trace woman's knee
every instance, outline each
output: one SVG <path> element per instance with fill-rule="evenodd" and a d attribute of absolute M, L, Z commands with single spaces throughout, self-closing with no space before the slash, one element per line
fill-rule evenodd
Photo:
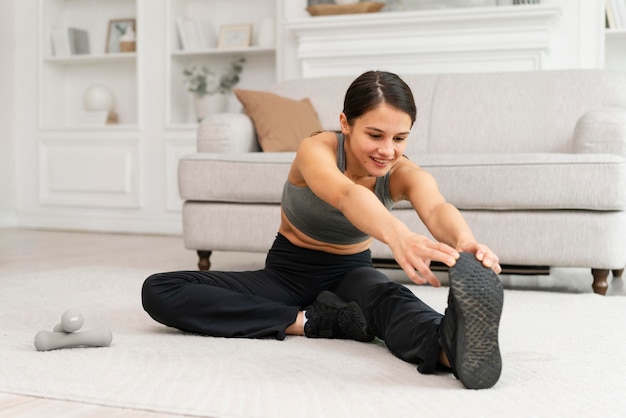
<path fill-rule="evenodd" d="M 371 298 L 371 294 L 378 294 L 382 290 L 393 284 L 388 277 L 378 270 L 372 267 L 361 267 L 352 271 L 342 279 L 335 290 L 337 294 L 345 300 L 350 301 L 356 301 L 360 304 Z"/>
<path fill-rule="evenodd" d="M 142 287 L 141 294 L 142 304 L 145 311 L 150 312 L 156 298 L 159 294 L 155 290 L 156 284 L 159 280 L 160 274 L 153 274 L 144 280 Z"/>
<path fill-rule="evenodd" d="M 164 308 L 167 303 L 168 295 L 173 291 L 173 279 L 169 273 L 157 273 L 146 278 L 142 286 L 141 294 L 143 309 L 152 315 L 156 314 Z"/>

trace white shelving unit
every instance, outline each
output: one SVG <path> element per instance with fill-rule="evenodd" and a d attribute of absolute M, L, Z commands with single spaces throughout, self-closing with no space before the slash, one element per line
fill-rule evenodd
<path fill-rule="evenodd" d="M 137 18 L 137 4 L 135 0 L 39 0 L 40 43 L 39 54 L 40 59 L 39 102 L 39 125 L 41 129 L 72 129 L 81 128 L 80 115 L 83 110 L 83 97 L 86 90 L 94 84 L 102 84 L 112 91 L 116 102 L 116 111 L 119 116 L 119 125 L 115 129 L 122 127 L 134 129 L 139 123 L 138 71 L 138 53 L 106 53 L 106 40 L 109 21 L 115 19 Z M 53 29 L 65 29 L 72 27 L 88 30 L 90 53 L 84 55 L 54 56 L 51 39 Z M 142 35 L 138 29 L 138 38 Z M 88 130 L 92 127 L 82 126 Z"/>
<path fill-rule="evenodd" d="M 169 128 L 196 128 L 192 97 L 184 83 L 183 70 L 195 66 L 205 66 L 218 73 L 235 59 L 244 58 L 246 62 L 237 87 L 251 89 L 262 89 L 277 81 L 277 47 L 281 43 L 275 30 L 275 45 L 270 47 L 257 46 L 257 34 L 262 22 L 271 19 L 275 28 L 279 19 L 282 0 L 256 0 L 253 8 L 247 0 L 231 0 L 227 1 L 211 0 L 168 0 L 167 34 L 169 57 L 166 68 L 166 76 L 168 83 L 166 106 Z M 226 25 L 252 24 L 252 40 L 250 47 L 222 49 L 216 47 L 202 50 L 186 51 L 181 48 L 176 23 L 178 17 L 199 19 L 211 23 L 218 41 L 221 28 Z M 239 104 L 232 94 L 228 99 L 228 111 L 236 111 L 240 109 Z"/>
<path fill-rule="evenodd" d="M 142 187 L 143 169 L 142 165 L 140 80 L 142 49 L 142 30 L 138 10 L 138 0 L 38 0 L 38 81 L 37 98 L 39 119 L 36 151 L 37 183 L 36 206 L 30 208 L 35 216 L 45 218 L 44 226 L 56 227 L 58 222 L 72 228 L 77 220 L 87 217 L 90 211 L 101 211 L 98 217 L 109 211 L 136 209 L 142 207 L 144 196 Z M 85 118 L 85 92 L 94 85 L 103 86 L 112 93 L 117 122 L 109 124 L 104 123 L 106 114 L 94 123 Z M 66 32 L 70 27 L 88 31 L 89 51 L 83 54 L 55 56 L 51 33 L 56 30 Z M 106 52 L 110 21 L 135 19 L 136 52 Z"/>

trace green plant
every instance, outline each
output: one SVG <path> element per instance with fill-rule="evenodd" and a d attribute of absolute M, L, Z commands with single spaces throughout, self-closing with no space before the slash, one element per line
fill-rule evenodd
<path fill-rule="evenodd" d="M 206 66 L 195 66 L 183 69 L 184 80 L 188 87 L 188 91 L 199 97 L 211 94 L 221 93 L 221 94 L 229 92 L 240 80 L 240 75 L 243 70 L 244 58 L 238 58 L 233 61 L 226 70 L 220 75 L 211 70 Z"/>

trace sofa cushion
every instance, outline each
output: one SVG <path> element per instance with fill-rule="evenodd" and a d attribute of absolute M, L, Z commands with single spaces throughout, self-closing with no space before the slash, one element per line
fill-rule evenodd
<path fill-rule="evenodd" d="M 246 113 L 253 121 L 261 149 L 265 152 L 280 152 L 295 151 L 301 140 L 322 129 L 316 112 L 308 98 L 297 101 L 266 92 L 234 89 L 235 94 L 243 106 Z"/>
<path fill-rule="evenodd" d="M 415 162 L 431 173 L 437 181 L 441 191 L 448 201 L 463 210 L 557 210 L 561 209 L 584 210 L 626 210 L 626 195 L 619 187 L 626 182 L 626 159 L 615 155 L 599 154 L 433 154 L 426 156 L 408 156 Z M 184 200 L 201 201 L 256 203 L 280 203 L 282 188 L 295 153 L 256 153 L 227 155 L 202 153 L 183 157 L 179 167 L 179 191 Z M 394 208 L 410 208 L 407 202 L 398 202 Z"/>
<path fill-rule="evenodd" d="M 185 200 L 223 202 L 261 203 L 279 203 L 281 199 L 282 188 L 287 177 L 295 153 L 290 152 L 278 153 L 215 154 L 207 153 L 199 153 L 186 156 L 180 160 L 178 175 L 180 197 Z"/>
<path fill-rule="evenodd" d="M 585 210 L 626 210 L 626 194 L 620 190 L 626 179 L 626 158 L 610 154 L 554 154 L 528 153 L 526 154 L 433 154 L 426 156 L 416 156 L 412 159 L 435 177 L 444 196 L 459 209 L 470 210 L 558 210 L 562 209 Z"/>
<path fill-rule="evenodd" d="M 620 155 L 626 155 L 626 141 L 621 139 L 626 137 L 626 109 L 616 108 L 604 108 L 591 111 L 581 117 L 577 122 L 574 135 L 574 142 L 575 152 L 580 153 L 608 153 Z"/>
<path fill-rule="evenodd" d="M 626 72 L 571 70 L 562 71 L 532 71 L 513 73 L 441 74 L 438 79 L 432 98 L 428 140 L 428 153 L 566 153 L 573 152 L 572 141 L 575 126 L 579 118 L 590 111 L 606 107 L 626 108 Z M 418 82 L 420 76 L 408 76 L 406 81 L 411 87 Z"/>

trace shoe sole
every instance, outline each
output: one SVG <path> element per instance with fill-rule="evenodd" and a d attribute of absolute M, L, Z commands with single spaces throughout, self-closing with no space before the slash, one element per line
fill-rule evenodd
<path fill-rule="evenodd" d="M 473 254 L 463 253 L 449 272 L 451 293 L 456 304 L 457 322 L 457 337 L 455 365 L 457 376 L 468 389 L 483 389 L 492 387 L 499 379 L 502 367 L 502 362 L 498 342 L 498 332 L 504 297 L 502 284 L 498 276 L 492 270 L 485 267 L 477 260 Z"/>
<path fill-rule="evenodd" d="M 338 316 L 338 324 L 341 331 L 345 334 L 346 338 L 362 342 L 367 342 L 372 341 L 374 337 L 367 329 L 367 322 L 363 314 L 359 305 L 355 302 L 346 302 L 333 293 L 328 291 L 322 291 L 317 299 L 318 302 L 341 309 Z"/>

